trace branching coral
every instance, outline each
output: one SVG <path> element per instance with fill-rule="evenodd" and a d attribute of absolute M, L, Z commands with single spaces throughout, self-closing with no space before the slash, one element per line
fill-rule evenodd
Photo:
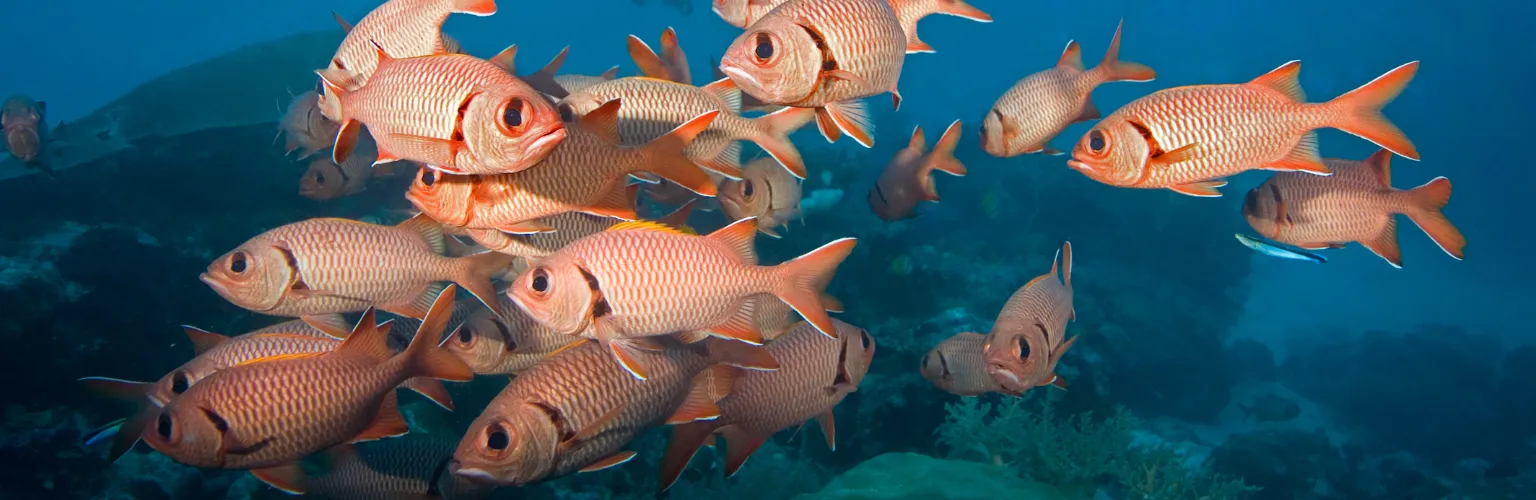
<path fill-rule="evenodd" d="M 986 462 L 1009 465 L 1026 477 L 1065 489 L 1087 493 L 1103 485 L 1112 485 L 1131 500 L 1195 500 L 1241 498 L 1256 490 L 1240 481 L 1213 475 L 1203 469 L 1188 466 L 1179 453 L 1165 446 L 1133 447 L 1131 431 L 1137 427 L 1138 421 L 1122 408 L 1100 421 L 1089 412 L 1058 418 L 1052 404 L 1044 401 L 1027 406 L 1030 392 L 1023 398 L 1009 398 L 996 405 L 972 397 L 947 406 L 947 420 L 937 431 L 939 442 L 950 448 L 952 455 L 974 457 L 978 452 Z"/>

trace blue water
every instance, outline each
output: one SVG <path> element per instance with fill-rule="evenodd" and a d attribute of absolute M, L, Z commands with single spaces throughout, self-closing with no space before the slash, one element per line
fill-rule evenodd
<path fill-rule="evenodd" d="M 1446 215 L 1469 239 L 1465 262 L 1449 258 L 1413 225 L 1400 221 L 1399 239 L 1407 265 L 1395 270 L 1358 245 L 1329 252 L 1326 266 L 1252 255 L 1242 297 L 1225 340 L 1255 339 L 1266 345 L 1283 364 L 1298 339 L 1354 338 L 1369 330 L 1401 335 L 1431 323 L 1495 338 L 1508 350 L 1536 342 L 1536 263 L 1527 257 L 1533 244 L 1530 194 L 1536 175 L 1528 149 L 1536 130 L 1530 90 L 1536 71 L 1536 2 L 1338 1 L 1237 2 L 1204 0 L 1181 2 L 1062 2 L 974 0 L 997 21 L 988 25 L 940 15 L 923 20 L 919 33 L 938 53 L 908 55 L 900 88 L 905 99 L 894 117 L 885 95 L 869 101 L 885 127 L 878 130 L 874 161 L 837 180 L 852 201 L 818 217 L 842 217 L 850 227 L 876 225 L 861 199 L 893 149 L 905 144 L 911 125 L 923 125 L 932 138 L 953 119 L 968 122 L 960 157 L 981 158 L 974 125 L 1015 80 L 1053 65 L 1068 40 L 1078 40 L 1091 67 L 1103 53 L 1118 21 L 1125 20 L 1120 59 L 1147 64 L 1159 73 L 1154 83 L 1106 83 L 1092 98 L 1105 113 L 1152 91 L 1180 85 L 1245 82 L 1291 60 L 1302 60 L 1301 84 L 1314 103 L 1342 94 L 1405 62 L 1423 61 L 1416 78 L 1384 112 L 1417 146 L 1423 161 L 1393 160 L 1393 183 L 1404 189 L 1443 175 L 1455 184 Z M 246 45 L 311 30 L 336 28 L 328 9 L 356 21 L 376 4 L 368 0 L 224 2 L 161 0 L 152 2 L 4 2 L 0 7 L 6 42 L 0 73 L 0 94 L 22 93 L 47 102 L 51 121 L 80 118 L 151 78 Z M 488 56 L 515 42 L 521 71 L 532 71 L 568 44 L 572 50 L 562 72 L 596 74 L 618 63 L 621 76 L 637 72 L 625 52 L 624 35 L 635 34 L 652 43 L 664 27 L 676 27 L 697 81 L 740 30 L 721 21 L 699 0 L 690 16 L 654 0 L 642 6 L 628 1 L 542 2 L 502 0 L 499 13 L 488 18 L 454 15 L 443 28 L 474 54 Z M 945 200 L 902 228 L 902 238 L 943 251 L 946 245 L 1012 241 L 1010 222 L 1026 219 L 1024 211 L 1004 211 L 997 221 L 967 225 L 988 189 L 1028 198 L 1032 192 L 1072 192 L 1049 211 L 1062 238 L 1111 229 L 1072 221 L 1073 211 L 1110 210 L 1121 224 L 1140 225 L 1147 214 L 1123 207 L 1152 205 L 1179 197 L 1165 191 L 1108 188 L 1065 168 L 1065 157 L 1027 156 L 973 167 L 965 178 L 938 177 Z M 1245 252 L 1230 237 L 1233 228 L 1246 229 L 1239 212 L 1243 194 L 1270 174 L 1252 172 L 1233 177 L 1222 198 L 1201 201 L 1208 214 L 1226 214 L 1228 225 L 1209 228 L 1231 246 L 1147 240 L 1157 234 L 1146 230 L 1119 240 L 1117 248 L 1083 248 L 1083 255 L 1105 259 L 1145 247 L 1180 249 L 1152 257 L 1186 273 L 1199 273 L 1201 260 Z M 1320 132 L 1323 157 L 1361 159 L 1378 149 L 1367 141 L 1333 130 Z M 943 304 L 986 303 L 971 313 L 989 319 L 1004 297 L 934 297 Z M 1078 123 L 1051 143 L 1068 151 L 1089 125 Z M 794 137 L 802 149 L 825 144 L 809 127 Z M 1497 400 L 1536 401 L 1532 392 L 1508 391 L 1489 396 Z M 1100 287 L 1111 287 L 1125 276 L 1089 271 Z M 821 243 L 795 239 L 794 253 Z M 1529 462 L 1533 452 L 1527 445 L 1512 454 Z M 48 213 L 12 213 L 11 217 L 48 218 Z M 864 277 L 850 273 L 838 279 L 856 283 Z M 210 243 L 215 256 L 230 242 Z M 1488 437 L 1518 442 L 1529 436 Z M 1114 267 L 1125 273 L 1151 266 Z M 1045 269 L 1023 269 L 1025 279 Z M 1418 380 L 1393 381 L 1411 388 Z M 155 341 L 174 338 L 162 330 Z"/>

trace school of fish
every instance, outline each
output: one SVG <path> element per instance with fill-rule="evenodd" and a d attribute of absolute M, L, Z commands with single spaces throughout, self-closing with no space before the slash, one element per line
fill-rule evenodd
<path fill-rule="evenodd" d="M 518 75 L 515 44 L 485 60 L 466 52 L 440 28 L 453 14 L 496 15 L 495 0 L 388 0 L 354 24 L 334 16 L 346 34 L 312 90 L 295 96 L 278 123 L 284 151 L 309 162 L 299 193 L 321 202 L 362 192 L 375 180 L 399 171 L 411 174 L 404 198 L 420 212 L 397 226 L 319 217 L 272 228 L 212 260 L 199 280 L 236 307 L 288 320 L 232 338 L 186 326 L 195 357 L 151 383 L 88 376 L 82 384 L 131 406 L 130 413 L 91 438 L 110 441 L 114 461 L 139 441 L 185 465 L 246 470 L 281 492 L 346 497 L 473 498 L 491 490 L 620 466 L 637 456 L 628 443 L 645 430 L 669 425 L 672 437 L 658 473 L 664 490 L 678 480 L 699 447 L 726 440 L 725 472 L 732 476 L 771 435 L 815 419 L 835 450 L 834 407 L 858 387 L 872 364 L 877 340 L 866 330 L 831 317 L 845 306 L 826 292 L 844 261 L 858 258 L 855 238 L 838 238 L 782 263 L 759 262 L 758 233 L 776 238 L 801 217 L 801 181 L 814 172 L 790 137 L 810 123 L 830 142 L 845 136 L 868 148 L 876 139 L 867 99 L 887 93 L 898 110 L 904 58 L 936 50 L 917 36 L 917 21 L 937 13 L 990 24 L 993 16 L 961 0 L 713 0 L 713 12 L 744 31 L 723 50 L 713 81 L 696 83 L 675 29 L 663 31 L 657 50 L 633 34 L 624 43 L 641 76 L 560 74 L 568 49 L 536 72 Z M 1097 66 L 1087 68 L 1078 42 L 1069 41 L 1059 60 L 1003 89 L 975 132 L 981 150 L 996 157 L 1068 154 L 1063 165 L 1103 184 L 1216 198 L 1227 177 L 1254 169 L 1278 172 L 1245 196 L 1241 214 L 1265 241 L 1239 234 L 1239 242 L 1266 255 L 1316 262 L 1327 260 L 1277 244 L 1316 250 L 1358 243 L 1400 268 L 1395 216 L 1403 213 L 1449 255 L 1461 260 L 1467 241 L 1443 214 L 1452 186 L 1443 176 L 1406 191 L 1391 186 L 1390 157 L 1420 158 L 1412 142 L 1381 113 L 1419 71 L 1413 61 L 1326 103 L 1307 102 L 1294 60 L 1249 82 L 1178 87 L 1154 91 L 1104 116 L 1093 103 L 1092 91 L 1102 83 L 1152 81 L 1154 69 L 1121 59 L 1123 21 Z M 926 354 L 917 371 L 938 389 L 961 396 L 1020 395 L 1039 386 L 1069 387 L 1058 365 L 1074 344 L 1073 246 L 1064 242 L 1048 270 L 1008 297 L 989 333 L 957 332 Z M 918 217 L 939 199 L 934 170 L 962 178 L 963 120 L 953 120 L 931 144 L 921 125 L 868 189 L 869 209 L 886 222 Z M 456 408 L 443 382 L 512 376 L 457 442 L 421 435 L 370 443 L 411 433 L 395 391 L 409 388 L 449 412 Z M 15 95 L 2 108 L 6 150 L 29 166 L 46 169 L 48 146 L 43 103 Z M 1337 128 L 1384 148 L 1362 161 L 1322 158 L 1316 129 Z M 732 223 L 705 233 L 688 226 L 691 212 L 716 203 Z M 1070 149 L 1055 140 L 1070 124 L 1098 120 Z M 671 215 L 644 221 L 642 200 L 675 207 Z M 314 478 L 303 464 L 310 456 L 330 456 L 329 470 Z M 764 154 L 743 163 L 747 142 Z"/>

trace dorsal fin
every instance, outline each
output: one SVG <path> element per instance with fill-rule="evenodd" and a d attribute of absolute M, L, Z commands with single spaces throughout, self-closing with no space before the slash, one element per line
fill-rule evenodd
<path fill-rule="evenodd" d="M 345 320 L 343 315 L 336 313 L 329 314 L 302 316 L 301 319 L 305 324 L 315 329 L 328 336 L 338 339 L 343 339 L 350 335 L 351 327 Z"/>
<path fill-rule="evenodd" d="M 333 17 L 338 24 L 343 30 L 344 33 L 349 33 L 353 28 L 353 24 L 348 21 L 344 18 L 337 12 L 333 10 Z"/>
<path fill-rule="evenodd" d="M 633 61 L 644 76 L 672 81 L 670 72 L 665 64 L 656 52 L 637 36 L 630 34 L 627 39 L 627 49 Z"/>
<path fill-rule="evenodd" d="M 423 213 L 415 216 L 399 224 L 398 228 L 409 231 L 422 237 L 436 255 L 443 255 L 447 252 L 441 223 Z"/>
<path fill-rule="evenodd" d="M 604 80 L 612 80 L 616 78 L 619 70 L 619 66 L 615 66 L 596 76 Z"/>
<path fill-rule="evenodd" d="M 568 54 L 569 46 L 565 47 L 543 67 L 538 72 L 538 73 L 550 76 L 554 76 L 563 64 Z"/>
<path fill-rule="evenodd" d="M 516 76 L 515 69 L 515 59 L 517 52 L 517 44 L 512 44 L 488 60 L 492 64 L 502 68 L 510 74 Z"/>
<path fill-rule="evenodd" d="M 1068 43 L 1059 60 L 1057 66 L 1060 67 L 1067 67 L 1079 70 L 1084 70 L 1085 68 L 1082 58 L 1081 49 L 1078 43 L 1073 40 Z"/>
<path fill-rule="evenodd" d="M 706 236 L 707 239 L 723 244 L 734 251 L 745 263 L 756 264 L 758 259 L 755 250 L 755 236 L 757 232 L 758 221 L 757 217 L 748 217 L 737 221 Z"/>
<path fill-rule="evenodd" d="M 688 234 L 679 229 L 656 221 L 642 220 L 620 222 L 609 227 L 605 231 L 651 231 L 683 235 Z"/>
<path fill-rule="evenodd" d="M 1388 150 L 1382 149 L 1373 154 L 1362 162 L 1368 167 L 1382 187 L 1391 188 L 1391 174 L 1390 163 L 1394 153 Z"/>
<path fill-rule="evenodd" d="M 724 109 L 729 112 L 739 114 L 741 109 L 742 93 L 734 81 L 728 78 L 724 78 L 706 85 L 702 88 L 721 100 L 725 103 Z"/>
<path fill-rule="evenodd" d="M 215 347 L 228 339 L 229 337 L 197 328 L 189 325 L 181 326 L 191 342 L 193 346 L 195 355 L 200 355 Z"/>
<path fill-rule="evenodd" d="M 394 353 L 388 345 L 388 331 L 378 328 L 375 308 L 370 307 L 366 311 L 346 339 L 336 347 L 333 353 L 350 353 L 367 356 L 380 361 L 388 360 Z"/>
<path fill-rule="evenodd" d="M 618 125 L 619 111 L 622 104 L 622 99 L 616 98 L 605 103 L 580 118 L 580 124 L 584 130 L 595 135 L 610 144 L 620 144 L 620 137 L 618 131 Z"/>
<path fill-rule="evenodd" d="M 1279 92 L 1297 102 L 1306 102 L 1306 96 L 1298 80 L 1301 64 L 1299 60 L 1293 60 L 1249 82 L 1250 85 L 1264 87 Z"/>

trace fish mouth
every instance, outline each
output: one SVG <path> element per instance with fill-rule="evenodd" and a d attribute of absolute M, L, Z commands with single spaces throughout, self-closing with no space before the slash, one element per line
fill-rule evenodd
<path fill-rule="evenodd" d="M 1011 381 L 1012 385 L 1016 386 L 1020 384 L 1020 379 L 1011 371 L 996 365 L 988 366 L 988 373 L 991 375 L 1001 374 L 1005 376 Z"/>
<path fill-rule="evenodd" d="M 541 160 L 545 157 L 566 138 L 567 134 L 564 126 L 554 129 L 535 139 L 528 147 L 528 152 L 533 156 L 537 157 Z"/>
<path fill-rule="evenodd" d="M 1067 162 L 1068 167 L 1085 173 L 1091 170 L 1087 164 L 1082 162 L 1075 159 L 1068 159 Z"/>
<path fill-rule="evenodd" d="M 741 83 L 745 83 L 755 88 L 761 88 L 762 84 L 758 80 L 743 69 L 735 66 L 722 63 L 720 66 L 721 71 L 728 77 Z"/>
<path fill-rule="evenodd" d="M 207 273 L 201 273 L 199 276 L 199 280 L 214 289 L 214 291 L 221 295 L 227 294 L 228 290 L 225 286 L 217 281 Z"/>
<path fill-rule="evenodd" d="M 471 480 L 478 483 L 493 485 L 498 485 L 511 484 L 502 481 L 489 471 L 479 468 L 460 466 L 457 461 L 450 465 L 450 470 L 452 474 Z"/>

